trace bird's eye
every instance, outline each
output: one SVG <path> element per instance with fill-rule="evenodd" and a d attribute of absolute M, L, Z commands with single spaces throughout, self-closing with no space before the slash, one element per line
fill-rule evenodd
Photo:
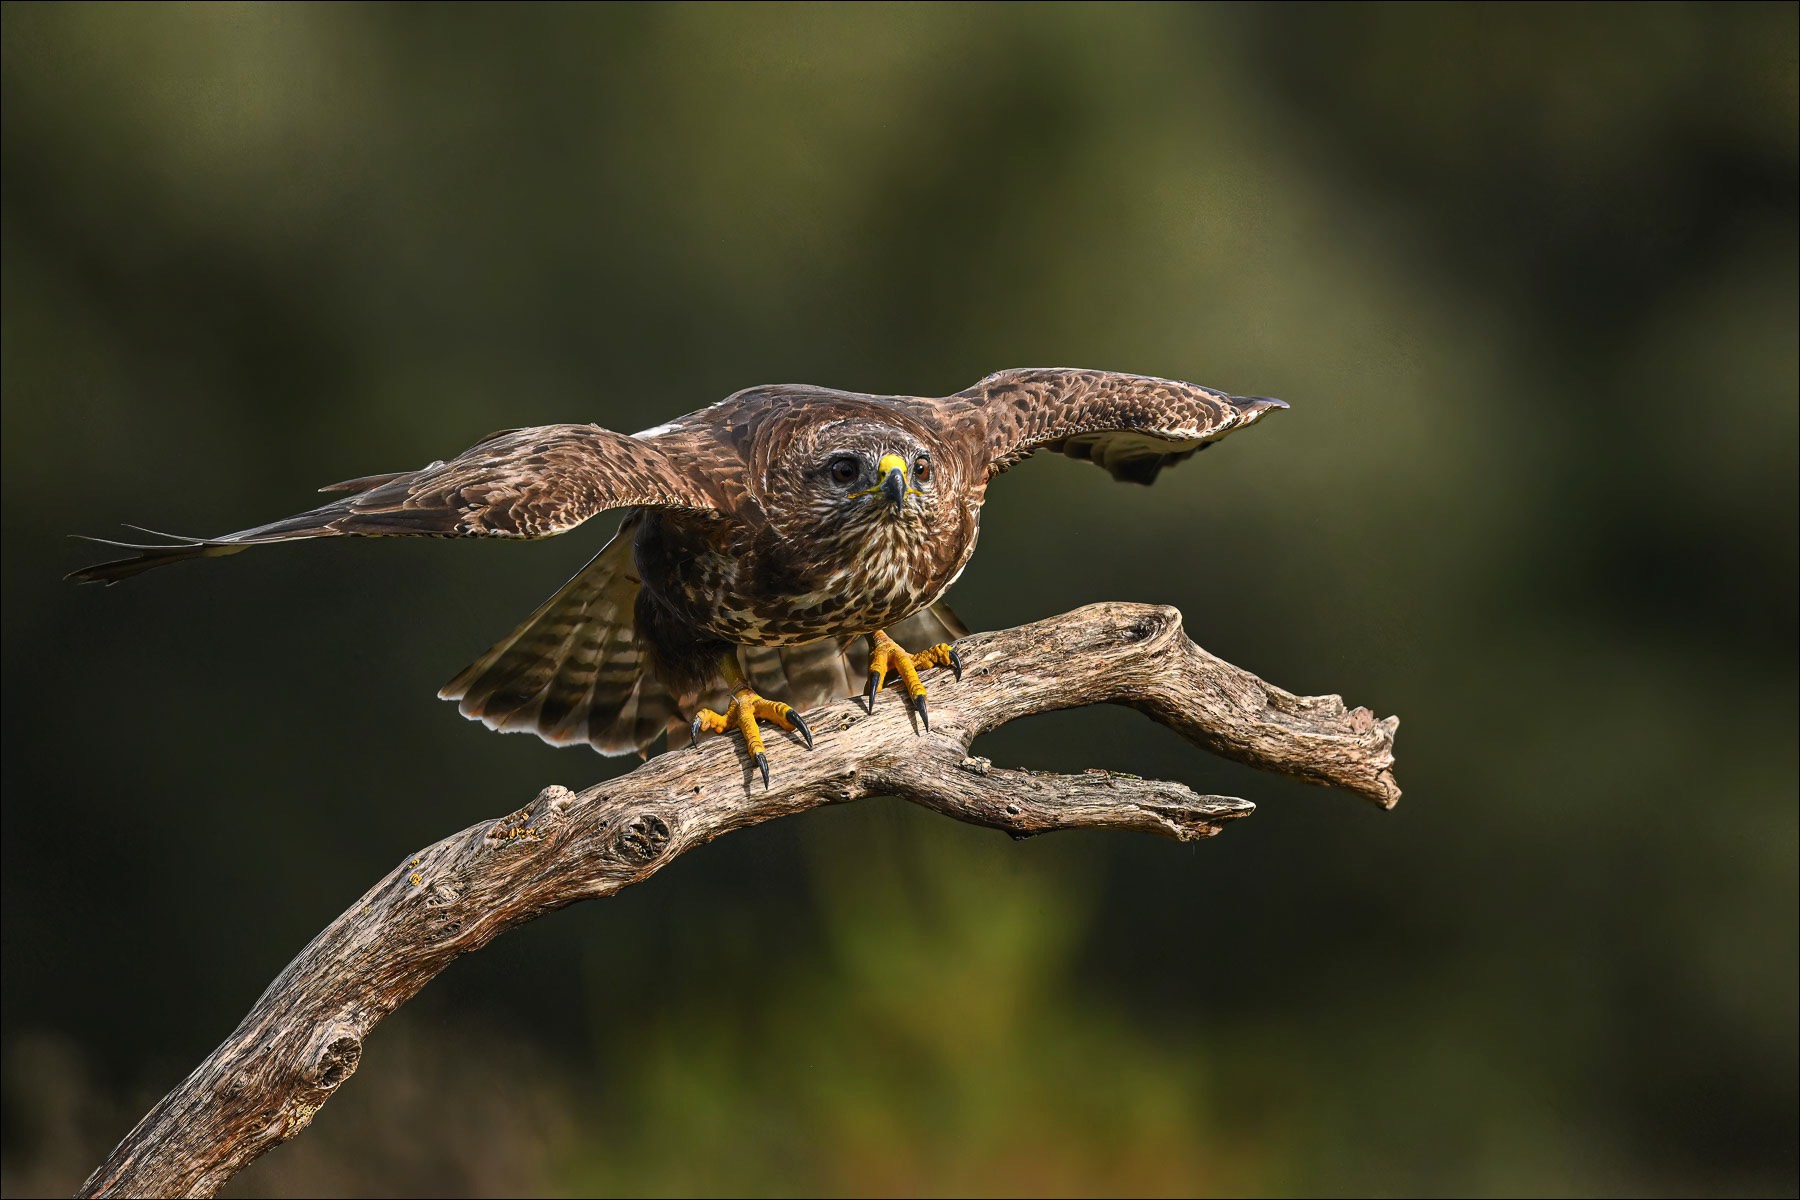
<path fill-rule="evenodd" d="M 840 484 L 848 484 L 856 480 L 861 472 L 860 463 L 856 458 L 849 456 L 840 456 L 830 461 L 829 468 L 831 479 Z"/>
<path fill-rule="evenodd" d="M 920 456 L 914 464 L 914 479 L 918 482 L 925 482 L 930 479 L 932 471 L 930 459 L 925 456 Z"/>

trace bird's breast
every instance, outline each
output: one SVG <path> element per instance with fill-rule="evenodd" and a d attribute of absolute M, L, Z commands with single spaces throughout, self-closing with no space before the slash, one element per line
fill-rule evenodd
<path fill-rule="evenodd" d="M 935 601 L 961 571 L 974 548 L 975 523 L 972 519 L 944 529 L 907 521 L 880 522 L 871 528 L 805 537 L 764 535 L 736 540 L 656 537 L 671 544 L 646 547 L 641 536 L 638 557 L 644 586 L 700 632 L 732 643 L 775 646 L 859 635 L 892 625 Z"/>

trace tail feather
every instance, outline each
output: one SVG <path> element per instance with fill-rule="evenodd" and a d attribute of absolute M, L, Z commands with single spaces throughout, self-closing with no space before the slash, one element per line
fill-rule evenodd
<path fill-rule="evenodd" d="M 886 631 L 907 650 L 918 651 L 940 643 L 951 643 L 969 635 L 970 629 L 945 603 L 940 602 L 920 611 Z"/>

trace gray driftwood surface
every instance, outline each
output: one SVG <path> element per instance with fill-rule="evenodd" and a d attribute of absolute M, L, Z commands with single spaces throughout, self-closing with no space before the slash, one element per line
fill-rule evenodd
<path fill-rule="evenodd" d="M 221 1046 L 142 1119 L 83 1185 L 82 1196 L 210 1196 L 263 1152 L 299 1134 L 356 1068 L 369 1031 L 458 957 L 541 914 L 640 882 L 695 846 L 757 823 L 868 795 L 895 795 L 953 818 L 1020 836 L 1073 828 L 1133 829 L 1182 840 L 1210 837 L 1254 807 L 1243 799 L 1197 795 L 1183 785 L 1100 771 L 1070 776 L 998 768 L 967 753 L 974 737 L 1023 716 L 1096 703 L 1126 704 L 1218 755 L 1294 778 L 1345 789 L 1387 808 L 1398 802 L 1392 750 L 1398 719 L 1347 708 L 1338 696 L 1296 697 L 1206 653 L 1185 636 L 1174 608 L 1110 602 L 958 643 L 966 667 L 960 684 L 941 671 L 929 675 L 932 725 L 926 734 L 894 688 L 883 693 L 872 715 L 850 699 L 808 713 L 818 746 L 811 754 L 787 733 L 768 731 L 774 786 L 764 791 L 737 738 L 719 737 L 652 759 L 632 773 L 577 793 L 555 785 L 504 818 L 480 823 L 407 857 L 300 951 Z"/>

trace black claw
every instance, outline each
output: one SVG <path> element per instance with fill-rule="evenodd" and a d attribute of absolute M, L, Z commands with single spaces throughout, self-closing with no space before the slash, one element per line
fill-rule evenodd
<path fill-rule="evenodd" d="M 690 733 L 691 741 L 697 744 L 703 731 L 701 719 L 697 717 L 690 723 Z"/>
<path fill-rule="evenodd" d="M 960 682 L 962 677 L 963 667 L 959 652 L 953 645 L 949 649 L 949 656 L 950 664 L 953 670 L 955 679 Z"/>
<path fill-rule="evenodd" d="M 874 702 L 882 677 L 872 670 L 869 674 L 865 691 L 865 700 L 868 712 L 872 715 L 874 708 Z"/>
<path fill-rule="evenodd" d="M 754 755 L 754 762 L 760 770 L 765 789 L 768 789 L 770 782 L 770 775 L 766 753 L 759 752 Z"/>
<path fill-rule="evenodd" d="M 798 711 L 790 710 L 787 716 L 803 738 L 809 750 L 813 749 L 814 743 L 810 730 Z"/>
<path fill-rule="evenodd" d="M 929 721 L 926 695 L 922 693 L 912 699 L 920 720 L 925 731 L 929 732 Z"/>

